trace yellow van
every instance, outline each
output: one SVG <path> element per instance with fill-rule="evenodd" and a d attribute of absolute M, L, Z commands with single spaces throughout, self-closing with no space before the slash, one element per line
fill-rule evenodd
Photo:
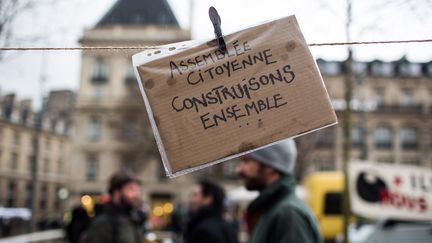
<path fill-rule="evenodd" d="M 330 172 L 318 172 L 310 174 L 304 178 L 303 185 L 306 191 L 305 200 L 310 207 L 317 218 L 318 219 L 322 236 L 327 240 L 331 240 L 336 238 L 336 236 L 343 232 L 342 198 L 344 185 L 344 174 L 340 171 L 332 171 Z"/>

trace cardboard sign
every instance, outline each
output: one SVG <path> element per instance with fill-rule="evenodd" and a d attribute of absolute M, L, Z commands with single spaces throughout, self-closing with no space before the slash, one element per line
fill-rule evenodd
<path fill-rule="evenodd" d="M 141 90 L 150 118 L 158 145 L 168 176 L 175 176 L 245 154 L 250 151 L 290 137 L 298 136 L 317 129 L 335 124 L 337 120 L 315 61 L 310 52 L 294 16 L 291 16 L 250 28 L 225 36 L 228 53 L 219 52 L 216 40 L 205 42 L 185 42 L 163 46 L 158 50 L 148 50 L 133 56 L 133 61 Z"/>
<path fill-rule="evenodd" d="M 432 220 L 432 169 L 413 166 L 365 162 L 351 162 L 349 169 L 349 179 L 351 206 L 353 212 L 359 215 L 370 218 L 377 219 L 417 220 Z"/>

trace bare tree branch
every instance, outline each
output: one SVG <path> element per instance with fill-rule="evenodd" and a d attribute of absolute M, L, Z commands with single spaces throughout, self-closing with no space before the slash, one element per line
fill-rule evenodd
<path fill-rule="evenodd" d="M 42 36 L 38 36 L 33 34 L 26 36 L 18 36 L 16 29 L 16 23 L 19 18 L 25 14 L 35 12 L 41 8 L 53 6 L 67 0 L 4 0 L 0 0 L 0 47 L 5 47 L 13 45 L 29 43 L 33 43 L 44 39 L 46 35 Z M 4 54 L 0 52 L 0 62 L 4 58 Z"/>

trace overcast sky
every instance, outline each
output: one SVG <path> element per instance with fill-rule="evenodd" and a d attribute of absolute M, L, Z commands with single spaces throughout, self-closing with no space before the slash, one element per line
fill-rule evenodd
<path fill-rule="evenodd" d="M 208 7 L 215 6 L 222 18 L 222 30 L 227 34 L 261 22 L 295 14 L 308 43 L 345 41 L 345 0 L 231 0 L 194 0 L 192 15 L 190 0 L 168 0 L 182 27 L 189 28 L 192 19 L 192 39 L 213 38 L 213 30 L 208 15 Z M 0 90 L 2 94 L 14 92 L 21 98 L 33 98 L 38 103 L 41 91 L 45 93 L 53 89 L 77 89 L 79 84 L 80 64 L 80 52 L 27 52 L 25 53 L 8 53 L 5 60 L 0 61 Z M 432 39 L 432 0 L 353 0 L 353 25 L 351 33 L 353 40 L 379 40 Z M 57 0 L 55 5 L 44 6 L 22 14 L 15 25 L 15 30 L 18 36 L 44 37 L 36 41 L 24 44 L 28 46 L 76 46 L 84 28 L 91 28 L 113 4 L 116 0 Z M 398 45 L 355 47 L 355 56 L 358 60 L 369 61 L 375 59 L 390 61 L 396 60 L 406 55 L 409 60 L 415 62 L 428 62 L 432 60 L 432 43 L 424 44 L 404 44 Z M 316 59 L 320 57 L 329 60 L 343 60 L 346 56 L 346 47 L 310 47 Z M 41 88 L 39 84 L 43 72 L 47 81 Z"/>

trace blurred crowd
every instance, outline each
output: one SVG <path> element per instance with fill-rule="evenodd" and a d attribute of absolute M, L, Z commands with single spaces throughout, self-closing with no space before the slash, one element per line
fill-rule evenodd
<path fill-rule="evenodd" d="M 250 203 L 241 219 L 230 213 L 226 207 L 226 195 L 224 189 L 214 181 L 208 180 L 198 181 L 192 191 L 189 204 L 186 210 L 180 206 L 173 210 L 168 229 L 172 234 L 171 242 L 196 243 L 200 242 L 215 243 L 235 243 L 245 240 L 240 237 L 242 221 L 246 229 L 248 241 L 253 243 L 266 242 L 322 242 L 317 222 L 312 213 L 305 203 L 296 196 L 295 191 L 296 182 L 292 172 L 295 164 L 297 154 L 294 140 L 287 141 L 250 153 L 242 157 L 235 171 L 242 180 L 246 189 L 259 192 L 258 197 Z M 71 219 L 66 227 L 67 237 L 70 243 L 138 243 L 155 240 L 145 236 L 149 231 L 149 220 L 147 208 L 140 199 L 141 188 L 146 186 L 129 171 L 119 171 L 112 176 L 109 182 L 108 189 L 109 196 L 105 197 L 102 203 L 94 205 L 94 212 L 91 218 L 83 206 L 78 206 L 72 210 Z"/>

